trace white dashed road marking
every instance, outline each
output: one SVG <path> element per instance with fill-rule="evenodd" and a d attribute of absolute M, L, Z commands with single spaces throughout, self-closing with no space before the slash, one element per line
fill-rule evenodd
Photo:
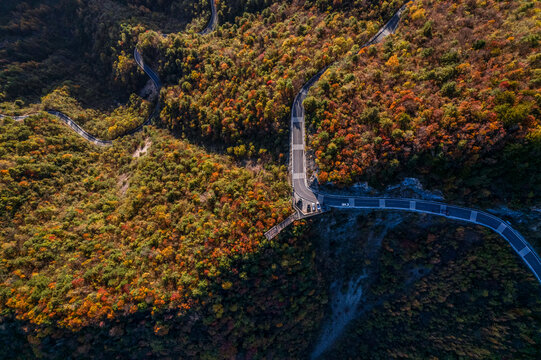
<path fill-rule="evenodd" d="M 523 257 L 531 251 L 528 247 L 526 247 L 522 249 L 519 253 L 520 256 Z"/>

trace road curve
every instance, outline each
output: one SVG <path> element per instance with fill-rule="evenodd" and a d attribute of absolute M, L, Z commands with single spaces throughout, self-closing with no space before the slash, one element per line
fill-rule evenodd
<path fill-rule="evenodd" d="M 52 110 L 47 110 L 46 112 L 56 117 L 68 126 L 74 131 L 82 137 L 98 146 L 108 146 L 112 144 L 114 140 L 104 140 L 96 137 L 86 131 L 72 119 L 60 111 Z M 144 63 L 139 51 L 135 48 L 134 53 L 134 57 L 137 64 L 150 78 L 158 94 L 161 88 L 161 83 L 156 73 Z M 145 121 L 140 125 L 122 134 L 115 138 L 116 139 L 141 131 L 144 126 L 148 125 L 159 112 L 159 98 L 153 111 Z M 30 116 L 35 115 L 36 114 L 28 114 L 30 115 L 18 116 L 13 116 L 12 118 L 17 121 L 21 121 Z M 9 117 L 4 115 L 0 115 L 0 118 Z"/>
<path fill-rule="evenodd" d="M 541 259 L 531 245 L 525 240 L 521 234 L 517 231 L 507 222 L 495 216 L 480 210 L 466 208 L 439 202 L 430 201 L 419 199 L 397 198 L 373 197 L 364 197 L 340 195 L 336 195 L 319 192 L 317 195 L 319 202 L 330 208 L 347 209 L 397 210 L 421 213 L 442 216 L 452 220 L 458 220 L 483 226 L 493 230 L 507 241 L 513 249 L 526 264 L 530 269 L 540 283 L 541 281 Z"/>
<path fill-rule="evenodd" d="M 128 135 L 132 135 L 142 130 L 144 126 L 148 125 L 159 113 L 160 105 L 158 97 L 155 107 L 153 111 L 144 122 L 135 128 L 131 129 L 111 140 L 104 140 L 96 137 L 86 131 L 66 114 L 56 110 L 47 110 L 46 112 L 56 117 L 68 126 L 74 131 L 82 137 L 98 146 L 109 146 L 115 140 Z M 137 49 L 134 49 L 134 58 L 137 64 L 150 78 L 158 94 L 162 86 L 159 77 L 154 70 L 145 64 L 140 53 Z M 211 6 L 211 17 L 207 25 L 200 33 L 203 35 L 208 34 L 216 28 L 218 19 L 216 9 L 215 0 L 210 0 Z M 17 121 L 21 121 L 32 115 L 37 115 L 35 114 L 31 114 L 19 116 L 8 116 L 0 114 L 0 118 L 10 117 Z"/>
<path fill-rule="evenodd" d="M 449 219 L 462 221 L 486 227 L 494 231 L 505 239 L 528 267 L 541 284 L 541 259 L 532 246 L 525 240 L 523 236 L 504 220 L 483 211 L 456 206 L 443 203 L 416 199 L 373 197 L 363 197 L 332 194 L 311 189 L 307 184 L 305 146 L 305 114 L 303 104 L 309 90 L 319 79 L 330 65 L 320 71 L 305 83 L 293 101 L 291 116 L 291 129 L 290 168 L 293 191 L 293 202 L 297 212 L 265 233 L 266 238 L 271 239 L 296 219 L 319 214 L 322 211 L 314 210 L 312 204 L 319 204 L 324 208 L 407 211 L 442 216 Z M 380 42 L 388 35 L 394 33 L 398 26 L 401 16 L 407 5 L 405 3 L 394 15 L 368 42 L 364 44 L 363 48 Z"/>
<path fill-rule="evenodd" d="M 211 17 L 207 25 L 200 33 L 201 35 L 205 35 L 211 32 L 216 28 L 218 21 L 218 19 L 216 7 L 215 0 L 210 0 L 211 13 Z"/>
<path fill-rule="evenodd" d="M 312 204 L 317 203 L 317 198 L 315 194 L 308 185 L 306 171 L 305 126 L 305 114 L 303 104 L 309 90 L 320 78 L 332 64 L 322 69 L 305 83 L 293 101 L 291 115 L 291 149 L 290 147 L 291 180 L 294 196 L 294 202 L 299 210 L 305 212 L 308 207 L 312 208 Z M 362 46 L 363 48 L 379 42 L 387 36 L 395 31 L 398 26 L 401 16 L 407 5 L 406 3 L 392 17 L 370 40 Z"/>

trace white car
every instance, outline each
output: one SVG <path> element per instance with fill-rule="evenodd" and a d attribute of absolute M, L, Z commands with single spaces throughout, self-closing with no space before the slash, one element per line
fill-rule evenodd
<path fill-rule="evenodd" d="M 321 207 L 319 201 L 317 204 L 316 202 L 317 210 L 319 213 L 321 211 Z"/>
<path fill-rule="evenodd" d="M 312 212 L 315 212 L 316 211 L 316 207 L 314 203 L 312 203 Z"/>

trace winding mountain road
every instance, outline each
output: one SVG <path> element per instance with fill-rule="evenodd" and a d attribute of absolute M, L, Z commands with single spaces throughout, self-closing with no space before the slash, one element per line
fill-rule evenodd
<path fill-rule="evenodd" d="M 215 0 L 210 0 L 211 13 L 211 17 L 207 25 L 199 34 L 203 35 L 207 34 L 215 30 L 216 27 L 218 22 L 218 19 L 216 7 Z"/>
<path fill-rule="evenodd" d="M 82 137 L 87 140 L 98 146 L 108 146 L 112 144 L 114 140 L 104 140 L 96 137 L 86 131 L 66 114 L 56 110 L 47 110 L 46 112 L 56 117 Z M 134 57 L 137 64 L 150 78 L 158 94 L 161 88 L 161 83 L 156 73 L 144 63 L 139 51 L 135 48 L 134 53 Z M 148 125 L 159 112 L 159 100 L 158 98 L 154 110 L 144 122 L 135 128 L 128 131 L 123 134 L 119 135 L 116 139 L 141 131 L 144 126 Z M 6 116 L 0 114 L 0 118 L 10 117 L 17 121 L 22 121 L 28 117 L 37 114 L 31 114 L 20 116 Z"/>
<path fill-rule="evenodd" d="M 144 122 L 135 128 L 131 129 L 111 140 L 104 140 L 96 137 L 86 131 L 66 114 L 56 110 L 47 110 L 46 112 L 56 117 L 82 137 L 87 140 L 98 146 L 108 146 L 112 144 L 114 140 L 125 136 L 132 135 L 142 130 L 146 125 L 150 124 L 155 117 L 159 115 L 160 105 L 159 98 L 158 98 L 154 109 Z M 134 49 L 134 58 L 137 64 L 151 80 L 156 91 L 159 94 L 162 85 L 158 75 L 148 66 L 144 62 L 140 53 L 137 49 Z M 210 0 L 211 12 L 211 17 L 207 25 L 199 34 L 204 35 L 209 33 L 216 28 L 218 19 L 216 9 L 215 0 Z M 37 114 L 31 114 L 19 116 L 9 116 L 0 114 L 0 118 L 10 117 L 16 121 L 22 121 L 28 117 Z M 164 33 L 162 36 L 166 36 Z"/>
<path fill-rule="evenodd" d="M 305 113 L 303 103 L 309 90 L 332 64 L 318 72 L 304 85 L 296 96 L 292 105 L 291 126 L 290 169 L 295 213 L 265 233 L 268 239 L 275 237 L 278 233 L 297 219 L 320 214 L 327 208 L 353 209 L 390 210 L 406 211 L 443 216 L 447 218 L 471 223 L 483 226 L 493 230 L 504 238 L 534 274 L 541 283 L 541 259 L 531 245 L 507 222 L 483 211 L 436 202 L 414 199 L 375 197 L 364 197 L 340 195 L 328 193 L 311 189 L 307 182 L 305 136 Z M 58 111 L 48 110 L 49 114 L 54 115 L 82 137 L 99 146 L 107 146 L 112 144 L 113 140 L 103 140 L 91 135 L 66 115 Z M 362 48 L 381 42 L 388 35 L 394 33 L 398 26 L 401 16 L 407 5 L 405 3 L 393 16 Z M 145 64 L 139 51 L 134 49 L 134 58 L 137 64 L 149 77 L 158 93 L 161 88 L 161 83 L 157 74 Z M 214 30 L 218 22 L 215 0 L 211 0 L 211 17 L 207 25 L 199 34 L 204 35 Z M 151 122 L 154 117 L 159 114 L 159 98 L 155 107 L 149 117 L 139 126 L 126 132 L 117 138 L 136 133 Z M 32 115 L 9 116 L 18 122 Z M 0 114 L 0 118 L 9 117 Z"/>
<path fill-rule="evenodd" d="M 303 86 L 295 98 L 292 105 L 291 120 L 291 147 L 290 149 L 291 177 L 294 193 L 294 202 L 302 213 L 306 214 L 313 212 L 312 205 L 318 202 L 316 194 L 307 184 L 305 137 L 305 113 L 303 103 L 307 95 L 309 90 L 320 78 L 332 64 L 322 69 L 307 82 Z M 362 46 L 363 48 L 379 42 L 387 36 L 395 31 L 398 26 L 401 16 L 407 5 L 403 5 L 392 17 L 370 40 Z"/>
<path fill-rule="evenodd" d="M 265 233 L 266 239 L 271 239 L 295 220 L 320 214 L 327 208 L 407 211 L 441 216 L 451 219 L 480 225 L 491 229 L 504 238 L 541 283 L 541 259 L 532 246 L 525 240 L 523 236 L 504 220 L 483 211 L 451 205 L 443 203 L 416 199 L 373 197 L 364 197 L 333 194 L 321 191 L 314 190 L 307 184 L 305 137 L 305 114 L 303 104 L 309 90 L 332 64 L 320 71 L 307 82 L 303 86 L 296 96 L 292 105 L 291 122 L 290 168 L 293 191 L 293 202 L 296 212 L 285 220 Z M 388 35 L 394 33 L 399 24 L 400 18 L 407 5 L 405 3 L 394 15 L 368 42 L 364 44 L 363 48 L 380 42 Z"/>

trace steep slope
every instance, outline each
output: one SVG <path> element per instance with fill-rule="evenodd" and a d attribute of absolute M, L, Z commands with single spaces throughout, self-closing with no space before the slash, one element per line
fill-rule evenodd
<path fill-rule="evenodd" d="M 25 120 L 23 125 L 7 119 L 1 120 L 1 229 L 3 241 L 2 254 L 2 309 L 13 309 L 19 317 L 40 324 L 52 317 L 69 326 L 83 325 L 116 313 L 134 312 L 141 301 L 151 298 L 150 304 L 184 304 L 184 299 L 195 289 L 204 290 L 198 279 L 200 275 L 212 276 L 216 266 L 234 255 L 256 251 L 264 229 L 289 214 L 288 187 L 277 168 L 256 172 L 234 167 L 225 157 L 206 155 L 199 149 L 155 131 L 145 135 L 151 146 L 145 150 L 146 156 L 132 155 L 142 138 L 127 139 L 107 150 L 99 151 L 48 117 L 36 116 Z"/>
<path fill-rule="evenodd" d="M 398 213 L 335 211 L 314 219 L 313 227 L 306 235 L 318 246 L 317 267 L 331 285 L 328 304 L 348 303 L 347 307 L 329 306 L 323 324 L 328 328 L 339 329 L 345 318 L 350 319 L 339 338 L 328 347 L 314 346 L 313 350 L 325 350 L 319 359 L 390 359 L 463 358 L 473 359 L 504 358 L 539 359 L 541 303 L 539 283 L 513 253 L 504 250 L 507 246 L 502 239 L 482 228 L 465 224 L 461 225 L 433 216 Z M 346 293 L 357 278 L 362 292 L 360 299 L 348 299 Z M 329 332 L 321 334 L 317 345 L 327 342 Z"/>
<path fill-rule="evenodd" d="M 151 127 L 106 149 L 94 148 L 52 118 L 42 114 L 18 123 L 0 118 L 0 339 L 0 347 L 14 358 L 123 357 L 128 349 L 130 358 L 169 357 L 202 359 L 303 358 L 308 355 L 326 310 L 328 285 L 343 274 L 354 275 L 372 261 L 379 275 L 370 296 L 385 295 L 387 302 L 370 313 L 370 323 L 349 334 L 370 341 L 370 331 L 378 335 L 367 347 L 346 337 L 337 354 L 341 357 L 423 355 L 433 352 L 449 355 L 503 354 L 513 344 L 520 344 L 519 354 L 535 354 L 534 331 L 539 311 L 535 281 L 507 250 L 500 252 L 501 242 L 480 229 L 427 221 L 427 226 L 401 228 L 383 240 L 384 252 L 381 258 L 355 250 L 374 229 L 365 213 L 351 232 L 348 257 L 341 259 L 316 250 L 313 243 L 335 249 L 340 233 L 337 227 L 321 233 L 298 224 L 280 238 L 265 242 L 263 232 L 291 213 L 286 167 L 273 165 L 287 150 L 290 104 L 297 89 L 314 73 L 336 59 L 346 57 L 343 67 L 329 72 L 305 104 L 313 112 L 311 121 L 320 128 L 315 142 L 323 171 L 319 178 L 348 183 L 365 176 L 352 166 L 333 174 L 333 168 L 356 161 L 360 147 L 355 138 L 375 135 L 374 144 L 393 147 L 373 154 L 398 178 L 409 171 L 390 159 L 391 151 L 408 153 L 408 132 L 421 120 L 446 131 L 444 138 L 450 142 L 459 121 L 471 121 L 472 113 L 461 113 L 464 102 L 482 99 L 490 106 L 474 129 L 481 134 L 474 139 L 482 146 L 493 141 L 510 142 L 522 161 L 535 142 L 538 113 L 532 70 L 504 84 L 472 75 L 472 91 L 467 90 L 462 72 L 480 65 L 472 50 L 485 51 L 483 59 L 495 59 L 498 71 L 512 71 L 508 60 L 486 40 L 466 49 L 472 38 L 452 43 L 458 50 L 450 52 L 446 38 L 454 30 L 478 26 L 467 21 L 459 27 L 446 17 L 440 24 L 442 11 L 502 20 L 496 26 L 484 21 L 497 38 L 507 31 L 505 17 L 517 16 L 521 34 L 536 14 L 530 5 L 520 7 L 504 2 L 479 4 L 489 15 L 478 9 L 476 3 L 418 2 L 411 10 L 403 41 L 385 43 L 380 54 L 357 51 L 401 1 L 320 1 L 275 3 L 259 14 L 247 13 L 236 19 L 242 10 L 257 10 L 271 4 L 266 1 L 219 2 L 220 16 L 234 20 L 207 37 L 196 36 L 197 21 L 191 24 L 187 33 L 164 37 L 159 25 L 139 19 L 90 27 L 103 30 L 93 50 L 127 91 L 140 83 L 127 50 L 138 44 L 147 58 L 155 63 L 167 87 L 162 93 L 162 123 L 184 139 Z M 83 105 L 73 88 L 53 86 L 43 103 L 73 111 L 87 127 L 112 136 L 144 115 L 146 103 L 136 100 L 105 118 Z M 154 20 L 153 11 L 168 12 L 193 2 L 129 0 L 107 3 Z M 434 160 L 446 157 L 424 142 L 418 154 L 433 160 L 410 171 L 434 172 L 424 180 L 434 183 L 443 176 Z M 536 38 L 525 37 L 510 56 L 526 55 L 528 64 L 537 64 Z M 375 165 L 366 172 L 372 181 L 387 182 L 394 179 Z M 418 78 L 406 60 L 419 59 L 420 53 L 428 60 Z M 513 187 L 519 196 L 537 182 L 535 174 L 522 178 L 523 187 Z M 478 156 L 473 162 L 492 171 L 507 168 Z M 389 111 L 385 116 L 371 109 L 365 116 L 362 94 L 372 97 L 366 105 Z M 477 180 L 467 172 L 445 185 Z M 436 117 L 444 101 L 458 108 Z M 411 348 L 417 339 L 435 342 L 419 350 Z M 401 76 L 419 79 L 420 86 L 401 83 Z M 464 153 L 468 157 L 479 150 L 466 141 Z M 429 268 L 429 277 L 416 277 L 415 268 Z M 419 100 L 410 98 L 402 87 L 419 91 Z M 453 338 L 449 339 L 441 323 L 451 323 Z M 481 86 L 494 86 L 485 94 L 474 86 L 479 79 Z M 525 162 L 524 173 L 530 175 L 535 164 Z M 453 76 L 439 85 L 440 71 Z M 476 198 L 486 193 L 475 181 Z M 211 154 L 209 150 L 225 150 L 230 156 Z M 429 324 L 432 334 L 415 332 Z M 407 52 L 428 44 L 432 50 Z M 348 140 L 348 153 L 337 153 Z M 205 144 L 207 149 L 190 144 L 188 140 Z M 486 322 L 499 314 L 502 309 L 504 318 Z M 383 94 L 376 89 L 393 85 Z M 398 339 L 395 350 L 387 343 Z M 261 158 L 256 164 L 245 158 Z M 446 299 L 452 309 L 442 308 Z M 469 66 L 457 64 L 467 58 Z"/>
<path fill-rule="evenodd" d="M 359 180 L 367 180 L 379 186 L 391 183 L 404 176 L 420 176 L 430 186 L 442 187 L 448 198 L 465 200 L 470 204 L 480 201 L 515 201 L 515 205 L 535 205 L 540 199 L 541 180 L 539 168 L 541 145 L 539 115 L 539 33 L 534 25 L 539 19 L 539 3 L 524 1 L 488 2 L 481 4 L 470 1 L 449 2 L 441 1 L 415 1 L 411 7 L 406 19 L 395 35 L 384 43 L 364 50 L 328 71 L 306 99 L 305 104 L 314 135 L 311 142 L 320 170 L 319 183 L 332 182 L 346 185 Z"/>
<path fill-rule="evenodd" d="M 321 68 L 344 55 L 352 47 L 361 44 L 377 31 L 381 23 L 382 13 L 398 8 L 403 1 L 393 1 L 380 6 L 367 2 L 353 12 L 321 12 L 315 7 L 301 6 L 297 4 L 275 3 L 260 14 L 246 14 L 233 24 L 227 24 L 217 29 L 210 39 L 194 38 L 182 34 L 163 40 L 149 35 L 149 49 L 143 49 L 145 54 L 153 54 L 151 43 L 159 50 L 158 56 L 164 81 L 173 85 L 165 88 L 164 105 L 161 115 L 164 124 L 178 134 L 213 147 L 219 147 L 238 158 L 255 157 L 270 155 L 278 160 L 287 148 L 286 142 L 289 135 L 289 115 L 291 103 L 296 92 L 306 80 Z"/>
<path fill-rule="evenodd" d="M 325 290 L 314 264 L 312 244 L 294 233 L 282 241 L 264 242 L 263 231 L 290 214 L 289 191 L 284 170 L 274 166 L 241 168 L 223 156 L 207 154 L 199 148 L 151 127 L 132 137 L 126 137 L 107 148 L 95 148 L 51 116 L 34 116 L 19 122 L 0 118 L 0 262 L 0 348 L 8 358 L 65 358 L 70 356 L 115 358 L 128 351 L 135 359 L 166 354 L 188 358 L 221 358 L 247 354 L 274 354 L 279 358 L 299 358 L 306 351 L 323 313 Z"/>

